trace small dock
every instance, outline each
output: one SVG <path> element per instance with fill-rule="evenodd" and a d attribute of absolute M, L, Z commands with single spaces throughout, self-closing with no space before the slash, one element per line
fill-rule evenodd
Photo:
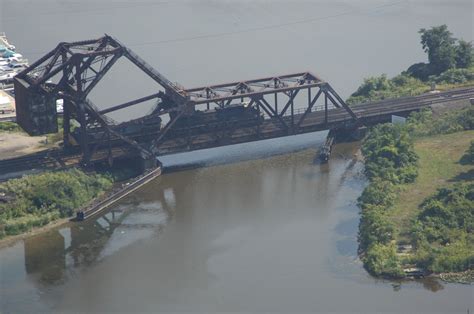
<path fill-rule="evenodd" d="M 162 167 L 158 166 L 157 168 L 150 170 L 146 172 L 140 176 L 135 178 L 130 182 L 123 184 L 121 188 L 110 193 L 103 199 L 77 211 L 76 213 L 76 217 L 71 220 L 78 221 L 83 221 L 103 211 L 107 208 L 126 196 L 135 191 L 139 188 L 161 175 L 162 171 Z"/>

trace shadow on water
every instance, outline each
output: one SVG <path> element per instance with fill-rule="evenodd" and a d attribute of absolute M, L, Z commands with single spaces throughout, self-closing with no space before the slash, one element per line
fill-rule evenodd
<path fill-rule="evenodd" d="M 338 235 L 354 238 L 354 236 L 357 236 L 359 222 L 359 218 L 358 216 L 341 222 L 335 227 L 335 230 Z"/>
<path fill-rule="evenodd" d="M 62 227 L 24 239 L 25 269 L 28 275 L 43 286 L 57 285 L 66 281 L 67 277 L 73 275 L 75 272 L 99 262 L 103 259 L 119 250 L 136 242 L 161 232 L 174 213 L 175 197 L 172 190 L 164 188 L 154 192 L 154 201 L 138 201 L 132 197 L 122 204 L 113 208 L 106 213 L 83 222 L 70 223 Z"/>
<path fill-rule="evenodd" d="M 201 150 L 170 155 L 160 156 L 159 159 L 163 164 L 165 173 L 186 170 L 190 170 L 210 166 L 223 165 L 246 161 L 269 158 L 286 154 L 299 152 L 309 149 L 317 149 L 324 141 L 327 131 L 312 133 L 259 141 Z"/>

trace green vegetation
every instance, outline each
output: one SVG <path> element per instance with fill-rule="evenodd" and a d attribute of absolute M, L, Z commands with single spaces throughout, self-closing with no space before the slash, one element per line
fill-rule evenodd
<path fill-rule="evenodd" d="M 366 138 L 362 147 L 362 151 L 366 160 L 365 172 L 369 179 L 379 178 L 387 181 L 393 184 L 402 183 L 413 182 L 417 175 L 417 157 L 413 150 L 413 142 L 405 127 L 400 125 L 387 124 L 383 124 L 377 126 L 371 130 L 370 134 Z"/>
<path fill-rule="evenodd" d="M 442 25 L 426 29 L 420 29 L 422 47 L 428 56 L 429 63 L 417 63 L 411 66 L 399 75 L 390 79 L 385 75 L 365 79 L 362 85 L 351 96 L 347 101 L 350 104 L 361 103 L 399 97 L 420 95 L 431 90 L 432 87 L 435 83 L 437 90 L 446 90 L 455 87 L 460 87 L 474 85 L 474 49 L 471 43 L 453 38 L 446 25 Z"/>
<path fill-rule="evenodd" d="M 474 107 L 471 107 L 460 110 L 452 111 L 444 113 L 441 117 L 434 117 L 430 109 L 425 109 L 419 112 L 412 113 L 406 125 L 408 130 L 411 135 L 416 137 L 429 136 L 440 134 L 448 134 L 465 130 L 470 130 L 474 129 Z"/>
<path fill-rule="evenodd" d="M 33 227 L 42 226 L 59 218 L 69 217 L 73 214 L 74 210 L 86 204 L 112 186 L 112 181 L 108 176 L 100 175 L 88 175 L 77 169 L 72 170 L 25 176 L 19 179 L 13 179 L 1 184 L 0 185 L 0 201 L 3 200 L 3 203 L 0 202 L 0 238 L 9 235 L 14 235 L 28 231 Z"/>
<path fill-rule="evenodd" d="M 421 211 L 414 221 L 412 229 L 411 239 L 416 249 L 416 254 L 413 261 L 419 266 L 434 272 L 460 272 L 474 267 L 474 183 L 462 182 L 449 187 L 440 188 L 434 196 L 431 196 L 424 200 L 420 207 Z"/>
<path fill-rule="evenodd" d="M 437 189 L 464 178 L 465 179 L 469 178 L 469 172 L 472 167 L 460 162 L 462 156 L 468 147 L 471 140 L 474 136 L 474 131 L 464 131 L 443 135 L 418 138 L 415 142 L 414 150 L 419 157 L 418 177 L 413 184 L 404 184 L 398 185 L 398 196 L 388 214 L 390 219 L 397 227 L 397 241 L 404 243 L 410 243 L 412 220 L 415 219 L 418 212 L 418 206 L 428 197 L 434 194 Z"/>
<path fill-rule="evenodd" d="M 391 79 L 387 78 L 386 74 L 380 75 L 382 76 L 366 78 L 362 84 L 347 100 L 347 104 L 353 104 L 369 102 L 393 98 L 418 95 L 426 92 L 430 90 L 429 84 L 425 83 L 420 80 L 405 74 L 401 74 Z"/>
<path fill-rule="evenodd" d="M 423 28 L 419 32 L 421 35 L 421 43 L 424 50 L 428 55 L 429 64 L 416 64 L 410 67 L 407 72 L 413 76 L 423 80 L 425 80 L 431 75 L 438 75 L 450 69 L 457 68 L 466 68 L 472 65 L 473 59 L 473 49 L 472 44 L 463 40 L 458 40 L 452 37 L 452 33 L 448 29 L 446 25 L 439 25 L 427 30 Z M 416 68 L 416 71 L 410 71 L 410 68 Z"/>
<path fill-rule="evenodd" d="M 469 164 L 474 164 L 474 140 L 472 141 L 471 141 L 469 149 L 467 150 L 461 159 L 461 162 Z"/>
<path fill-rule="evenodd" d="M 371 130 L 362 145 L 362 151 L 366 159 L 365 171 L 370 182 L 358 200 L 361 216 L 359 235 L 361 259 L 369 272 L 375 275 L 396 278 L 404 276 L 403 268 L 416 266 L 432 272 L 459 272 L 474 268 L 474 192 L 472 158 L 474 146 L 471 142 L 474 135 L 474 131 L 465 131 L 474 129 L 474 108 L 468 108 L 455 112 L 450 112 L 434 118 L 429 110 L 413 114 L 405 125 L 379 125 Z M 397 254 L 398 244 L 411 244 L 414 250 L 408 254 Z"/>
<path fill-rule="evenodd" d="M 389 218 L 389 211 L 397 196 L 395 184 L 413 182 L 417 175 L 417 157 L 413 149 L 413 142 L 405 127 L 401 125 L 383 124 L 373 128 L 363 142 L 362 151 L 365 157 L 365 172 L 370 181 L 369 185 L 365 188 L 357 203 L 361 209 L 361 219 L 359 229 L 359 250 L 365 266 L 369 272 L 377 276 L 396 277 L 403 277 L 403 270 L 400 262 L 396 254 L 396 249 L 393 242 L 394 238 L 395 227 Z"/>
<path fill-rule="evenodd" d="M 21 131 L 21 129 L 18 125 L 17 123 L 13 122 L 0 122 L 0 132 L 2 131 L 13 132 L 17 132 Z"/>

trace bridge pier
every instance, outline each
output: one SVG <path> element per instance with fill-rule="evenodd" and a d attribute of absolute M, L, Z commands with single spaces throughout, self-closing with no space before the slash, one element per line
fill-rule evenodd
<path fill-rule="evenodd" d="M 147 170 L 156 168 L 156 167 L 162 165 L 160 164 L 155 156 L 148 157 L 140 156 L 138 159 L 138 165 L 141 172 L 145 172 Z"/>

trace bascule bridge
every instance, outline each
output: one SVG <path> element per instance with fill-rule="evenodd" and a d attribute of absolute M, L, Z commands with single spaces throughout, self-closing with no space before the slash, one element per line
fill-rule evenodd
<path fill-rule="evenodd" d="M 310 72 L 303 72 L 189 89 L 172 82 L 123 44 L 108 34 L 98 39 L 67 43 L 63 42 L 19 74 L 14 81 L 18 123 L 30 136 L 58 132 L 58 115 L 55 104 L 58 99 L 63 99 L 63 124 L 64 150 L 75 149 L 81 151 L 83 164 L 106 159 L 110 162 L 119 154 L 140 158 L 145 168 L 154 167 L 159 155 L 291 135 L 344 126 L 354 126 L 359 123 L 357 114 L 348 106 L 328 83 Z M 126 58 L 158 85 L 155 93 L 102 110 L 87 97 L 120 58 Z M 141 118 L 116 124 L 106 114 L 140 104 L 150 100 L 156 100 L 156 105 L 151 113 Z M 71 132 L 72 125 L 77 125 L 77 130 Z M 242 115 L 244 111 L 252 114 Z"/>

